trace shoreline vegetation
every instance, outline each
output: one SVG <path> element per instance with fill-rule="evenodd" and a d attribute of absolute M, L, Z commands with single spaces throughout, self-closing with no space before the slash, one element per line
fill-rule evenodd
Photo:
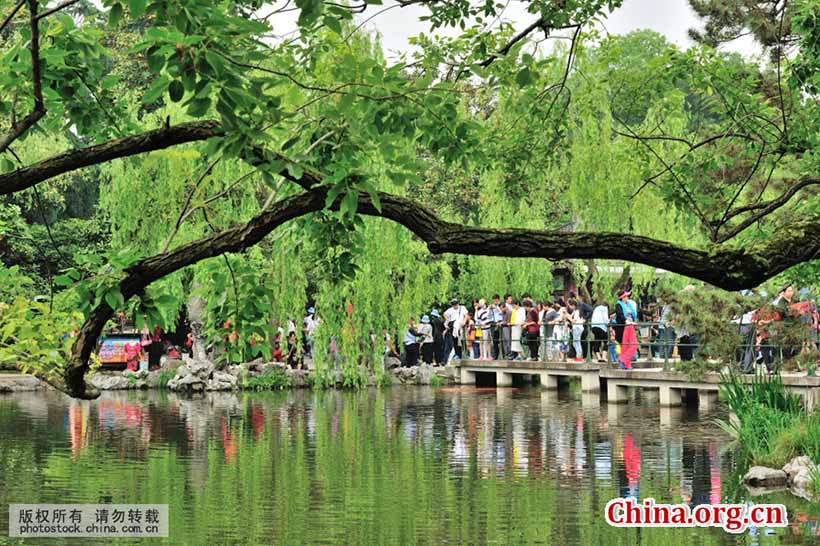
<path fill-rule="evenodd" d="M 788 392 L 779 374 L 768 376 L 759 372 L 752 383 L 743 383 L 736 373 L 732 372 L 723 375 L 720 394 L 732 413 L 728 420 L 718 420 L 718 425 L 734 438 L 739 455 L 752 466 L 742 480 L 754 491 L 760 487 L 764 491 L 789 488 L 793 494 L 811 500 L 818 499 L 820 480 L 817 464 L 820 459 L 820 413 L 817 409 L 807 410 L 798 395 Z"/>

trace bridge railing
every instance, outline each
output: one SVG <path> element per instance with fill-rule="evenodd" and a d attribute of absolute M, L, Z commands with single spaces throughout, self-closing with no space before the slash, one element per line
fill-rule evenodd
<path fill-rule="evenodd" d="M 765 364 L 768 368 L 779 367 L 782 363 L 808 349 L 815 350 L 819 348 L 816 330 L 806 323 L 799 325 L 800 336 L 773 336 L 757 339 L 755 324 L 742 322 L 732 323 L 737 325 L 737 342 L 730 361 L 744 371 L 753 372 L 758 364 Z M 636 353 L 648 354 L 651 360 L 662 361 L 664 370 L 669 370 L 670 362 L 677 360 L 694 360 L 702 346 L 700 334 L 686 332 L 684 336 L 672 326 L 657 322 L 636 322 L 631 324 L 635 327 L 638 347 Z M 540 361 L 557 360 L 562 353 L 568 354 L 575 341 L 572 337 L 572 329 L 565 327 L 561 333 L 543 337 L 541 327 L 537 334 L 530 335 L 522 331 L 521 335 L 517 335 L 517 328 L 509 328 L 509 338 L 501 327 L 481 331 L 490 333 L 492 350 L 495 359 L 505 359 L 504 350 L 510 350 L 515 343 L 520 344 L 519 359 L 533 358 L 529 343 L 534 343 Z M 601 343 L 608 363 L 612 365 L 618 364 L 618 354 L 612 350 L 613 330 L 626 326 L 624 324 L 586 324 L 581 338 L 582 358 L 588 362 L 593 362 L 593 352 L 601 352 Z M 464 354 L 476 359 L 480 354 L 480 338 L 471 343 L 462 338 Z M 592 328 L 599 328 L 605 332 L 606 338 L 593 338 Z M 814 376 L 814 370 L 810 366 L 809 374 Z"/>

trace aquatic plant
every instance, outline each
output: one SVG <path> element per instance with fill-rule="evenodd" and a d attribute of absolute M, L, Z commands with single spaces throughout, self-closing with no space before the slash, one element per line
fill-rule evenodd
<path fill-rule="evenodd" d="M 718 420 L 718 425 L 735 438 L 741 452 L 752 463 L 778 467 L 782 466 L 796 456 L 807 455 L 814 461 L 820 461 L 820 422 L 818 413 L 806 411 L 799 396 L 788 392 L 779 375 L 767 376 L 758 372 L 751 382 L 747 383 L 737 374 L 731 372 L 723 375 L 720 389 L 721 395 L 735 416 L 727 420 Z"/>

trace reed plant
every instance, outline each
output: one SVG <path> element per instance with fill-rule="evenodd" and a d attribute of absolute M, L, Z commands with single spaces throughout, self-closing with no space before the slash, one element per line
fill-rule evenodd
<path fill-rule="evenodd" d="M 730 372 L 722 375 L 721 395 L 735 417 L 725 420 L 719 420 L 718 424 L 736 440 L 741 450 L 751 463 L 780 467 L 798 455 L 807 455 L 814 461 L 820 461 L 820 414 L 806 411 L 798 395 L 788 392 L 779 375 L 767 376 L 761 373 L 756 374 L 751 382 L 747 382 L 738 374 Z"/>

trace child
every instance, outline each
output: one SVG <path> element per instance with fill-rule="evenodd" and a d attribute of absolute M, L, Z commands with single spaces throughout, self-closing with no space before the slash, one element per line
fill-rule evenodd
<path fill-rule="evenodd" d="M 609 346 L 608 344 L 610 362 L 614 364 L 619 362 L 620 346 L 616 338 L 616 333 L 614 328 L 610 327 L 609 330 Z"/>

